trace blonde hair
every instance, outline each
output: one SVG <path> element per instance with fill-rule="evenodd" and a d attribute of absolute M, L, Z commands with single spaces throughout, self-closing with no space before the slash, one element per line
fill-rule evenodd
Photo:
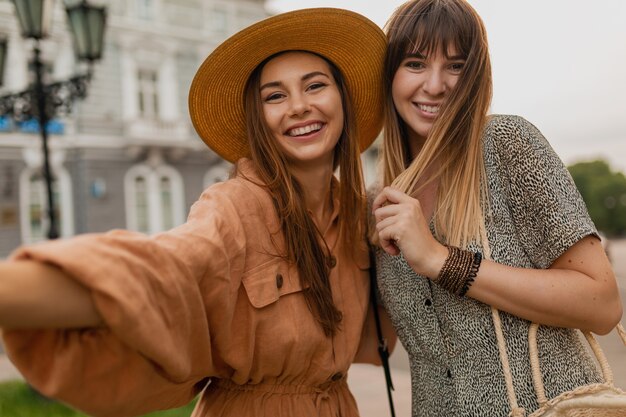
<path fill-rule="evenodd" d="M 440 179 L 434 213 L 435 236 L 445 243 L 465 248 L 471 241 L 480 242 L 484 235 L 484 210 L 488 197 L 482 146 L 482 136 L 492 95 L 491 69 L 485 28 L 480 18 L 473 8 L 464 0 L 415 0 L 398 7 L 387 23 L 388 47 L 385 65 L 386 108 L 383 145 L 381 157 L 383 185 L 391 185 L 413 196 L 434 180 Z M 394 106 L 391 90 L 394 75 L 407 54 L 419 52 L 424 55 L 439 51 L 447 55 L 452 46 L 466 61 L 458 82 L 445 100 L 422 148 L 412 162 L 407 142 L 409 129 L 398 114 Z M 438 165 L 434 171 L 426 171 L 435 161 Z"/>

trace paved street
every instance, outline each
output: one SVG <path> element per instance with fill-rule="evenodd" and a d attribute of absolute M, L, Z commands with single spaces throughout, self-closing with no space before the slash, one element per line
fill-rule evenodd
<path fill-rule="evenodd" d="M 349 376 L 349 384 L 356 397 L 362 417 L 385 417 L 389 415 L 384 377 L 382 368 L 369 365 L 356 364 L 351 368 Z M 395 387 L 394 398 L 397 417 L 410 417 L 410 378 L 408 368 L 408 358 L 404 350 L 399 345 L 391 358 L 393 378 Z M 609 335 L 598 338 L 607 356 L 615 377 L 615 382 L 618 387 L 626 388 L 626 349 L 615 332 Z M 626 239 L 612 242 L 610 247 L 614 269 L 618 278 L 623 303 L 626 307 Z M 0 352 L 0 381 L 20 378 L 18 374 L 7 359 Z M 626 320 L 622 320 L 622 324 L 626 325 Z"/>

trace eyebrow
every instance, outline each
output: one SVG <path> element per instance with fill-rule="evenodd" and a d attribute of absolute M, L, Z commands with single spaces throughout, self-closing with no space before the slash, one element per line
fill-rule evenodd
<path fill-rule="evenodd" d="M 315 72 L 308 73 L 304 75 L 301 77 L 301 81 L 305 81 L 310 79 L 316 76 L 323 76 L 327 78 L 331 78 L 325 73 L 320 71 L 313 71 Z M 280 81 L 273 81 L 262 85 L 259 90 L 262 90 L 266 88 L 282 86 L 280 85 L 284 84 Z"/>

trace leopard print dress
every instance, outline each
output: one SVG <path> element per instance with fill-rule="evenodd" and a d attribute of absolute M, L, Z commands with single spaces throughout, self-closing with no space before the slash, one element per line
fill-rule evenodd
<path fill-rule="evenodd" d="M 413 271 L 401 256 L 393 257 L 378 248 L 376 252 L 378 285 L 382 301 L 387 308 L 402 343 L 409 355 L 412 384 L 412 417 L 456 416 L 473 417 L 502 417 L 508 415 L 510 409 L 489 306 L 468 297 L 462 298 L 452 295 Z M 492 259 L 500 263 L 524 268 L 546 268 L 568 248 L 585 236 L 598 234 L 569 173 L 543 136 L 534 126 L 521 117 L 499 115 L 491 117 L 484 134 L 484 154 L 491 205 L 486 211 L 486 225 Z M 601 375 L 575 330 L 541 326 L 537 335 L 540 361 L 547 397 L 551 398 L 578 385 L 601 381 Z M 529 321 L 501 312 L 501 316 L 518 404 L 529 412 L 538 408 L 531 378 L 527 340 Z"/>

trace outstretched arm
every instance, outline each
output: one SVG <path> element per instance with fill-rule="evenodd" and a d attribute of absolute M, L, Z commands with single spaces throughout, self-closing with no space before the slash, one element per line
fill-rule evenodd
<path fill-rule="evenodd" d="M 552 326 L 578 328 L 605 335 L 619 322 L 622 312 L 621 302 L 613 271 L 599 241 L 594 236 L 587 236 L 570 247 L 547 269 L 536 269 L 512 267 L 484 259 L 477 276 L 467 295 L 480 301 L 517 316 L 537 323 Z M 391 255 L 402 254 L 415 272 L 431 279 L 436 279 L 449 251 L 432 236 L 418 200 L 387 186 L 374 201 L 373 209 L 376 217 L 377 227 L 382 248 Z"/>
<path fill-rule="evenodd" d="M 30 260 L 0 262 L 0 327 L 7 328 L 71 328 L 94 327 L 102 325 L 102 320 L 87 288 L 71 278 L 60 269 L 54 266 Z"/>

